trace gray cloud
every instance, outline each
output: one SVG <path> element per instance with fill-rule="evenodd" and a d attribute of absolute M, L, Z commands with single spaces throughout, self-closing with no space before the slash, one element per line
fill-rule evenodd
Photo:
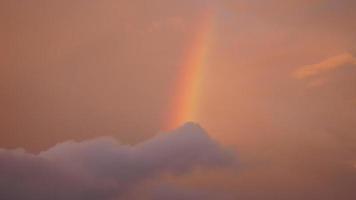
<path fill-rule="evenodd" d="M 194 189 L 188 188 L 178 187 L 174 185 L 165 184 L 157 187 L 153 189 L 149 198 L 151 200 L 168 200 L 166 199 L 173 200 L 194 200 L 198 199 L 209 200 L 232 200 L 233 198 L 226 194 L 218 193 L 219 192 L 210 191 L 199 189 Z"/>
<path fill-rule="evenodd" d="M 195 167 L 215 167 L 231 165 L 235 160 L 232 154 L 220 146 L 214 141 L 197 125 L 189 123 L 171 133 L 162 134 L 144 142 L 134 146 L 121 145 L 111 138 L 103 138 L 80 142 L 67 142 L 59 144 L 48 150 L 35 155 L 19 150 L 0 150 L 0 196 L 5 200 L 15 199 L 20 200 L 24 199 L 29 200 L 34 199 L 39 200 L 43 199 L 66 200 L 96 199 L 101 200 L 119 198 L 144 180 L 156 177 L 163 172 L 179 174 L 187 172 Z"/>

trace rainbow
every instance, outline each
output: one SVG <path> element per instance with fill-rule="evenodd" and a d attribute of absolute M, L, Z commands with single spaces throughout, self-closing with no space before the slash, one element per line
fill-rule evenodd
<path fill-rule="evenodd" d="M 201 94 L 201 87 L 203 75 L 203 70 L 207 63 L 209 51 L 211 46 L 214 27 L 215 12 L 210 9 L 203 14 L 194 38 L 193 43 L 186 56 L 185 60 L 178 73 L 178 78 L 173 97 L 172 102 L 170 116 L 168 117 L 168 121 L 165 128 L 168 129 L 173 129 L 188 121 L 197 121 L 198 101 Z"/>

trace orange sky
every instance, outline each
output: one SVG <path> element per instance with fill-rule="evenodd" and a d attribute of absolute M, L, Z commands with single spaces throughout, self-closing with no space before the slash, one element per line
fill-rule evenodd
<path fill-rule="evenodd" d="M 169 122 L 169 128 L 176 126 L 194 113 L 193 120 L 199 122 L 213 138 L 237 150 L 243 162 L 254 170 L 242 173 L 243 180 L 235 180 L 236 176 L 224 171 L 204 177 L 198 172 L 176 181 L 180 184 L 197 185 L 201 182 L 211 182 L 214 187 L 224 190 L 231 190 L 239 185 L 244 192 L 255 192 L 262 188 L 266 190 L 264 194 L 272 199 L 279 189 L 297 194 L 308 191 L 312 184 L 316 185 L 316 191 L 328 189 L 336 196 L 350 193 L 347 183 L 355 183 L 356 143 L 356 57 L 355 44 L 356 27 L 355 0 L 291 0 L 245 1 L 241 0 L 201 1 L 166 1 L 162 0 L 144 1 L 133 0 L 75 1 L 14 1 L 6 0 L 0 2 L 0 65 L 0 132 L 0 147 L 7 148 L 21 147 L 37 152 L 66 140 L 81 140 L 102 136 L 112 136 L 126 143 L 135 143 L 145 140 L 160 131 Z M 204 18 L 204 14 L 211 7 L 214 13 Z M 198 89 L 193 89 L 196 81 L 200 81 Z M 189 71 L 186 81 L 182 74 Z M 253 199 L 243 192 L 242 197 Z M 296 194 L 295 199 L 304 198 Z"/>
<path fill-rule="evenodd" d="M 202 14 L 197 19 L 194 31 L 194 36 L 189 48 L 186 49 L 185 55 L 183 58 L 183 63 L 177 74 L 176 85 L 173 89 L 172 102 L 171 108 L 168 111 L 168 121 L 163 126 L 164 128 L 173 129 L 188 121 L 198 121 L 199 106 L 201 101 L 202 89 L 204 85 L 204 80 L 205 70 L 209 63 L 210 52 L 213 48 L 214 32 L 215 29 L 216 11 L 211 7 L 205 9 Z"/>

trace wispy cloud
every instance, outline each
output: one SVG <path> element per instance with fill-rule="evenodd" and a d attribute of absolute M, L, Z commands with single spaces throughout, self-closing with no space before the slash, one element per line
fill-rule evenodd
<path fill-rule="evenodd" d="M 339 55 L 331 57 L 319 63 L 308 65 L 301 67 L 294 72 L 293 76 L 298 79 L 303 79 L 317 76 L 321 74 L 335 70 L 349 65 L 356 65 L 356 58 L 350 53 L 344 53 Z"/>

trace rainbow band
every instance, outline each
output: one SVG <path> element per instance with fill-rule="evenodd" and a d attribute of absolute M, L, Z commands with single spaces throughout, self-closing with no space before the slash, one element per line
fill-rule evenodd
<path fill-rule="evenodd" d="M 171 129 L 175 128 L 188 121 L 196 121 L 197 119 L 198 103 L 199 97 L 201 94 L 201 87 L 203 71 L 205 65 L 207 61 L 210 45 L 212 41 L 212 37 L 214 21 L 214 13 L 212 10 L 208 10 L 203 16 L 192 47 L 189 51 L 187 55 L 186 61 L 181 67 L 178 77 L 176 88 L 176 92 L 173 98 L 171 115 L 170 116 L 166 128 Z"/>

